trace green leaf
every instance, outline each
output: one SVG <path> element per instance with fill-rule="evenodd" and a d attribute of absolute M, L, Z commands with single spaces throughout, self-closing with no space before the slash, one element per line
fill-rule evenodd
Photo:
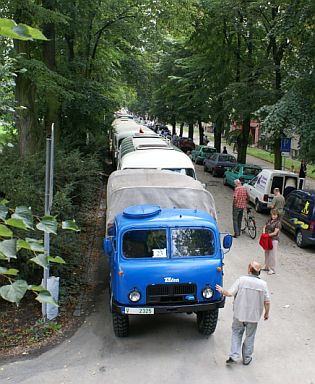
<path fill-rule="evenodd" d="M 8 208 L 2 203 L 0 203 L 0 219 L 4 221 L 5 221 L 8 211 Z"/>
<path fill-rule="evenodd" d="M 10 259 L 11 258 L 16 258 L 17 243 L 16 239 L 11 239 L 9 240 L 4 240 L 0 242 L 0 253 L 2 253 L 9 261 Z"/>
<path fill-rule="evenodd" d="M 24 240 L 18 239 L 17 242 L 17 250 L 19 251 L 20 249 L 24 249 L 31 250 L 31 246 L 28 242 Z"/>
<path fill-rule="evenodd" d="M 81 230 L 80 229 L 77 225 L 75 221 L 76 220 L 66 220 L 68 221 L 63 221 L 62 224 L 62 229 L 68 230 L 77 231 L 77 232 Z"/>
<path fill-rule="evenodd" d="M 17 269 L 11 268 L 9 269 L 4 267 L 0 267 L 0 274 L 7 275 L 11 275 L 15 276 L 17 275 L 19 271 Z"/>
<path fill-rule="evenodd" d="M 33 216 L 31 211 L 29 208 L 22 206 L 18 206 L 17 208 L 16 206 L 15 213 L 10 217 L 14 219 L 19 219 L 23 221 L 24 225 L 29 229 L 34 229 L 33 224 Z"/>
<path fill-rule="evenodd" d="M 19 24 L 15 27 L 13 27 L 13 30 L 19 34 L 20 34 L 23 36 L 29 37 L 30 39 L 43 40 L 47 41 L 48 40 L 43 34 L 40 30 L 36 29 L 24 24 Z"/>
<path fill-rule="evenodd" d="M 47 267 L 49 263 L 48 262 L 48 257 L 44 254 L 40 254 L 35 257 L 30 259 L 30 261 L 31 261 L 39 265 L 44 268 L 46 268 Z"/>
<path fill-rule="evenodd" d="M 23 220 L 19 219 L 10 218 L 7 220 L 5 220 L 5 224 L 21 229 L 27 230 L 27 228 L 24 223 Z"/>
<path fill-rule="evenodd" d="M 4 27 L 11 28 L 15 26 L 17 24 L 14 21 L 14 20 L 2 18 L 0 18 L 0 27 Z"/>
<path fill-rule="evenodd" d="M 13 303 L 16 303 L 18 305 L 21 300 L 25 294 L 28 288 L 28 285 L 26 281 L 22 280 L 18 280 L 13 283 L 9 285 L 2 286 L 0 289 L 0 294 L 3 299 Z"/>
<path fill-rule="evenodd" d="M 43 35 L 41 31 L 37 29 L 24 24 L 16 24 L 14 20 L 0 18 L 0 35 L 11 38 L 15 39 L 24 40 L 34 40 L 32 39 L 41 40 L 47 40 L 47 38 Z"/>
<path fill-rule="evenodd" d="M 37 300 L 42 303 L 45 303 L 57 306 L 58 308 L 58 305 L 53 298 L 48 290 L 43 290 L 37 295 L 36 300 Z"/>
<path fill-rule="evenodd" d="M 54 216 L 44 216 L 41 220 L 36 226 L 36 228 L 47 233 L 50 233 L 57 234 L 57 222 Z"/>
<path fill-rule="evenodd" d="M 30 285 L 28 288 L 28 290 L 31 290 L 35 292 L 40 292 L 44 290 L 47 290 L 41 285 Z"/>
<path fill-rule="evenodd" d="M 10 202 L 6 199 L 2 199 L 1 201 L 0 199 L 0 204 L 4 205 Z"/>
<path fill-rule="evenodd" d="M 30 238 L 25 238 L 25 240 L 18 240 L 17 243 L 17 249 L 19 250 L 23 248 L 24 249 L 33 250 L 31 251 L 38 252 L 44 252 L 43 240 L 39 240 Z"/>
<path fill-rule="evenodd" d="M 60 264 L 66 264 L 65 260 L 59 256 L 53 257 L 52 256 L 48 256 L 48 261 L 51 262 L 52 262 Z"/>
<path fill-rule="evenodd" d="M 7 237 L 12 237 L 13 235 L 13 233 L 7 226 L 0 224 L 0 236 Z"/>

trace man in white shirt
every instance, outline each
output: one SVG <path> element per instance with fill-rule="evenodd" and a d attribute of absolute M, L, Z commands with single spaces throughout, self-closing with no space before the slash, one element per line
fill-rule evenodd
<path fill-rule="evenodd" d="M 227 291 L 217 284 L 216 288 L 223 296 L 234 297 L 234 314 L 232 326 L 232 333 L 231 350 L 226 364 L 235 364 L 240 356 L 242 346 L 242 355 L 244 365 L 249 365 L 252 360 L 252 355 L 254 348 L 254 341 L 258 323 L 264 310 L 264 320 L 269 319 L 270 299 L 270 295 L 268 290 L 267 283 L 259 278 L 261 266 L 258 262 L 252 261 L 248 266 L 248 276 L 242 276 L 235 281 L 231 288 Z M 245 329 L 246 333 L 243 345 L 242 340 Z"/>

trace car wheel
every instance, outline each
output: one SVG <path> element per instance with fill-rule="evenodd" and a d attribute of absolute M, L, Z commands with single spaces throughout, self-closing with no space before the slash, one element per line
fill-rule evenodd
<path fill-rule="evenodd" d="M 261 205 L 258 199 L 255 201 L 255 211 L 259 213 L 260 212 L 262 211 L 261 206 Z"/>
<path fill-rule="evenodd" d="M 212 173 L 213 177 L 216 177 L 217 175 L 217 171 L 216 173 L 215 169 L 212 169 Z"/>
<path fill-rule="evenodd" d="M 226 177 L 224 175 L 223 179 L 223 183 L 226 187 L 228 185 Z"/>
<path fill-rule="evenodd" d="M 298 246 L 298 247 L 302 248 L 305 247 L 305 242 L 303 234 L 301 230 L 300 229 L 296 231 L 295 237 L 295 241 Z"/>
<path fill-rule="evenodd" d="M 208 167 L 207 169 L 206 165 L 204 165 L 204 172 L 208 172 Z"/>

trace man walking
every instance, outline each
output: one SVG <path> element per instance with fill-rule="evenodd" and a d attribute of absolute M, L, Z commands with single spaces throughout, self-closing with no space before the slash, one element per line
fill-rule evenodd
<path fill-rule="evenodd" d="M 274 188 L 274 197 L 271 203 L 270 208 L 273 209 L 277 209 L 279 213 L 279 214 L 281 218 L 283 214 L 283 210 L 285 203 L 285 199 L 281 193 L 279 188 Z"/>
<path fill-rule="evenodd" d="M 234 182 L 235 187 L 233 197 L 233 213 L 232 211 L 233 219 L 234 236 L 235 238 L 239 236 L 240 236 L 242 219 L 243 217 L 243 211 L 245 207 L 246 209 L 248 198 L 248 194 L 246 189 L 241 183 L 239 179 L 236 179 Z"/>
<path fill-rule="evenodd" d="M 217 284 L 215 289 L 220 292 L 223 296 L 234 297 L 234 314 L 232 326 L 232 333 L 231 348 L 227 364 L 235 364 L 240 355 L 242 349 L 242 357 L 244 366 L 251 364 L 257 326 L 264 309 L 264 320 L 268 320 L 269 316 L 270 302 L 270 295 L 268 290 L 267 283 L 259 278 L 261 266 L 258 262 L 252 261 L 248 266 L 248 276 L 242 276 L 235 281 L 231 288 L 227 291 Z M 243 344 L 242 343 L 243 333 L 246 332 Z"/>

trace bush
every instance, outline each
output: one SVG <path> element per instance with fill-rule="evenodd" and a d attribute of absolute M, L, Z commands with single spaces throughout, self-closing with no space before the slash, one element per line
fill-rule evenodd
<path fill-rule="evenodd" d="M 101 184 L 101 164 L 97 155 L 83 155 L 76 150 L 69 153 L 58 151 L 55 156 L 54 179 L 54 194 L 53 205 L 51 214 L 57 217 L 58 221 L 69 219 L 75 219 L 80 228 L 84 228 L 87 215 L 98 199 Z M 0 158 L 0 180 L 1 190 L 9 202 L 8 206 L 12 208 L 16 206 L 31 206 L 34 215 L 43 216 L 44 212 L 45 168 L 45 154 L 41 153 L 21 160 L 18 156 L 16 148 L 6 148 Z M 51 234 L 51 241 L 50 252 L 51 256 L 60 256 L 66 261 L 65 265 L 51 264 L 51 274 L 61 277 L 61 295 L 71 301 L 78 296 L 82 282 L 82 275 L 87 244 L 83 244 L 79 237 L 73 233 L 61 233 L 56 236 Z M 42 271 L 41 267 L 29 261 L 29 254 L 22 249 L 17 260 L 11 260 L 12 267 L 19 270 L 19 278 L 39 284 L 42 277 Z M 43 238 L 43 233 L 35 229 L 30 236 L 39 239 Z M 21 237 L 26 236 L 22 232 Z"/>

